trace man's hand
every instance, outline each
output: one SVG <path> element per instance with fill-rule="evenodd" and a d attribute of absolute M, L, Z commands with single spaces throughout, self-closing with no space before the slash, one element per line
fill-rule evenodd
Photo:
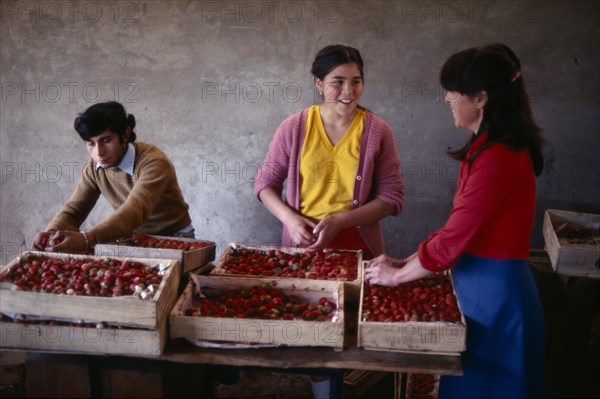
<path fill-rule="evenodd" d="M 83 234 L 79 231 L 57 230 L 59 231 L 44 232 L 38 233 L 35 237 L 33 243 L 34 248 L 42 251 L 51 252 L 56 252 L 75 253 L 86 254 L 90 252 L 89 243 L 87 243 Z"/>

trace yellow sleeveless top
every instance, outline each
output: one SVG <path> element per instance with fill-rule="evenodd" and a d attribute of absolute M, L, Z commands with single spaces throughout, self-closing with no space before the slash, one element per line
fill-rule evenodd
<path fill-rule="evenodd" d="M 322 122 L 318 106 L 314 105 L 309 109 L 306 125 L 306 135 L 300 157 L 300 175 L 301 179 L 300 196 L 300 214 L 318 220 L 322 219 L 327 215 L 352 209 L 352 197 L 357 170 L 360 150 L 360 140 L 363 130 L 365 111 L 357 108 L 357 114 L 342 139 L 337 145 L 333 146 L 327 135 Z"/>

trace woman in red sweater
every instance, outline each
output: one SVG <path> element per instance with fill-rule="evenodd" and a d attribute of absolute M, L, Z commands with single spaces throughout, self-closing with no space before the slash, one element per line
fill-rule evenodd
<path fill-rule="evenodd" d="M 536 287 L 528 266 L 529 238 L 533 226 L 536 194 L 535 177 L 541 173 L 543 166 L 541 129 L 534 122 L 521 71 L 520 61 L 511 49 L 501 44 L 494 44 L 479 48 L 471 48 L 452 55 L 443 66 L 440 76 L 442 86 L 448 91 L 445 100 L 452 110 L 455 126 L 473 132 L 463 149 L 448 153 L 461 162 L 459 179 L 450 217 L 443 228 L 421 243 L 416 253 L 402 261 L 383 255 L 368 263 L 364 278 L 372 284 L 395 286 L 452 268 L 456 292 L 467 322 L 467 348 L 462 357 L 464 375 L 460 377 L 442 377 L 439 398 L 519 398 L 544 396 L 543 316 Z"/>

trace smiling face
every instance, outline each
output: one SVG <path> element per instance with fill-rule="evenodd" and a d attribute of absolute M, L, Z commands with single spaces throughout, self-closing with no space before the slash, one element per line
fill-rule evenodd
<path fill-rule="evenodd" d="M 354 63 L 347 63 L 338 66 L 325 76 L 324 80 L 316 79 L 317 90 L 324 95 L 324 101 L 322 105 L 327 111 L 336 114 L 342 118 L 350 116 L 354 111 L 358 104 L 363 91 L 363 80 L 358 65 Z"/>
<path fill-rule="evenodd" d="M 446 93 L 445 101 L 449 106 L 451 108 L 455 126 L 459 128 L 467 129 L 476 134 L 477 134 L 483 118 L 483 108 L 486 102 L 486 97 L 484 94 L 480 94 L 473 96 L 464 95 L 454 91 L 450 91 Z"/>
<path fill-rule="evenodd" d="M 126 150 L 128 144 L 127 139 L 129 132 L 129 128 L 123 141 L 120 140 L 119 135 L 109 130 L 107 130 L 85 141 L 87 150 L 89 154 L 96 163 L 103 168 L 108 168 L 117 165 L 121 160 Z"/>

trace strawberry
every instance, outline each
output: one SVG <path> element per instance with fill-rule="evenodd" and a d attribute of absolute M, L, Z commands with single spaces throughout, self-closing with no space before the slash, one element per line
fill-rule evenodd
<path fill-rule="evenodd" d="M 455 323 L 461 322 L 460 312 L 449 280 L 442 274 L 434 274 L 432 276 L 396 287 L 385 287 L 371 286 L 368 282 L 364 284 L 361 321 L 419 321 L 426 322 L 441 321 Z"/>
<path fill-rule="evenodd" d="M 290 254 L 277 250 L 258 250 L 243 248 L 231 250 L 227 259 L 222 266 L 225 273 L 262 276 L 274 276 L 313 279 L 351 281 L 357 278 L 358 259 L 355 251 L 308 251 L 304 253 Z"/>

